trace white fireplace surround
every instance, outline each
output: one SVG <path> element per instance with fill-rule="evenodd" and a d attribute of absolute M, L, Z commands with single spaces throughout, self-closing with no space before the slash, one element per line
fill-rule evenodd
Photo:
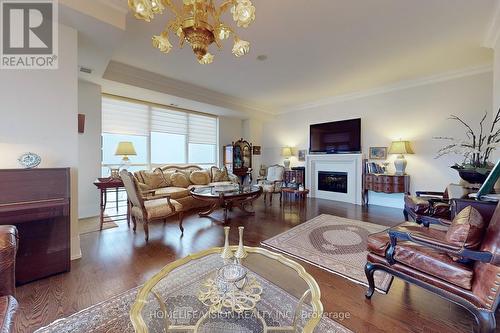
<path fill-rule="evenodd" d="M 319 154 L 317 155 L 307 155 L 306 160 L 306 187 L 310 189 L 310 197 L 339 201 L 362 205 L 362 178 L 363 154 Z M 318 190 L 318 171 L 335 172 L 345 172 L 348 174 L 347 185 L 348 189 L 347 193 L 341 193 L 326 191 L 322 191 Z"/>

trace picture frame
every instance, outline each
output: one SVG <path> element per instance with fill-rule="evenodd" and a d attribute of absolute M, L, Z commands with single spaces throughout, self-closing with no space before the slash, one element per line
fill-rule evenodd
<path fill-rule="evenodd" d="M 261 155 L 261 146 L 253 146 L 253 155 Z"/>
<path fill-rule="evenodd" d="M 301 161 L 305 161 L 307 152 L 307 150 L 303 149 L 304 150 L 299 150 L 298 153 L 298 160 Z"/>
<path fill-rule="evenodd" d="M 387 158 L 387 147 L 370 147 L 369 150 L 369 159 L 382 160 L 388 159 Z"/>

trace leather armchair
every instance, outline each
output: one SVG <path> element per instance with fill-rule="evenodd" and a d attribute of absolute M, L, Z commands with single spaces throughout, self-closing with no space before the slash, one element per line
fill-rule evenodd
<path fill-rule="evenodd" d="M 415 196 L 405 195 L 404 200 L 405 204 L 403 213 L 407 222 L 411 217 L 414 221 L 419 222 L 421 217 L 426 216 L 449 219 L 450 217 L 450 208 L 447 190 L 443 192 L 423 191 L 417 191 Z"/>
<path fill-rule="evenodd" d="M 12 331 L 14 320 L 14 316 L 18 306 L 15 296 L 15 261 L 17 250 L 18 238 L 17 229 L 13 226 L 0 226 L 0 333 L 8 333 Z"/>
<path fill-rule="evenodd" d="M 370 235 L 368 239 L 368 255 L 365 270 L 369 285 L 366 297 L 371 298 L 375 289 L 373 275 L 375 271 L 381 270 L 424 288 L 469 310 L 475 317 L 478 324 L 478 332 L 495 332 L 496 327 L 495 314 L 500 301 L 500 204 L 496 204 L 496 210 L 490 220 L 482 219 L 487 226 L 487 230 L 476 234 L 466 241 L 473 245 L 464 244 L 460 246 L 450 241 L 446 229 L 426 228 L 407 222 L 380 233 Z M 446 220 L 425 218 L 436 223 L 446 223 Z"/>

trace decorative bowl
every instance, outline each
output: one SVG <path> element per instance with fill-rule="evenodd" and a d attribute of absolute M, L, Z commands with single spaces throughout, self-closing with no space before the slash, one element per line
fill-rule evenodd
<path fill-rule="evenodd" d="M 19 162 L 21 166 L 28 169 L 35 168 L 40 165 L 41 161 L 41 157 L 34 153 L 28 152 L 23 154 L 18 158 L 18 162 Z"/>

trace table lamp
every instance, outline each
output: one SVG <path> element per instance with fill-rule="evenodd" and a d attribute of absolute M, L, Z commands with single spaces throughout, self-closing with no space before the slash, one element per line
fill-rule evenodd
<path fill-rule="evenodd" d="M 130 160 L 128 156 L 136 156 L 137 154 L 134 147 L 132 142 L 119 142 L 115 154 L 117 156 L 122 156 L 122 166 L 127 166 L 130 164 Z"/>
<path fill-rule="evenodd" d="M 407 163 L 406 159 L 404 158 L 404 154 L 414 154 L 409 141 L 405 141 L 399 140 L 401 141 L 393 141 L 389 149 L 389 154 L 396 154 L 398 155 L 394 163 L 397 175 L 405 175 L 405 170 Z"/>
<path fill-rule="evenodd" d="M 292 151 L 291 147 L 284 147 L 283 146 L 281 155 L 285 157 L 284 164 L 285 168 L 288 170 L 290 166 L 290 159 L 289 159 L 292 155 Z"/>

